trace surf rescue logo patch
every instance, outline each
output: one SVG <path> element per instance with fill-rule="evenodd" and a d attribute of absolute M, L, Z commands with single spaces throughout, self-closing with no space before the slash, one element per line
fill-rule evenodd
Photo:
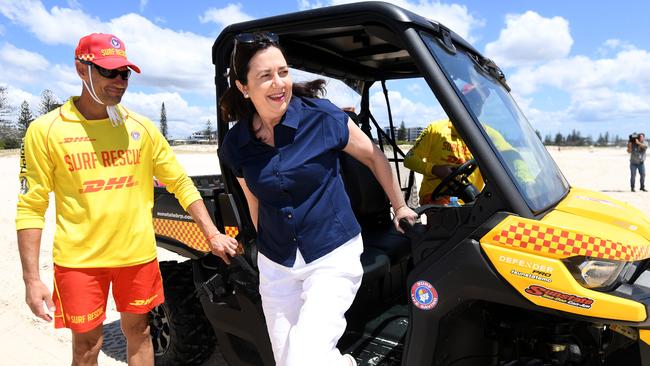
<path fill-rule="evenodd" d="M 422 310 L 431 310 L 437 305 L 439 297 L 436 290 L 429 282 L 425 281 L 418 281 L 412 285 L 411 290 L 411 299 L 413 304 L 418 308 Z"/>
<path fill-rule="evenodd" d="M 111 41 L 111 45 L 115 48 L 118 49 L 122 46 L 121 45 L 118 39 L 114 37 L 112 37 Z"/>

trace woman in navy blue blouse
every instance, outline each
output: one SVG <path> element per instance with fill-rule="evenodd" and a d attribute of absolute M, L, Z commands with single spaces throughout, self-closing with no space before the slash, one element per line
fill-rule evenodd
<path fill-rule="evenodd" d="M 287 63 L 275 35 L 271 33 L 249 33 L 236 36 L 229 75 L 230 87 L 220 100 L 221 113 L 225 120 L 238 122 L 226 135 L 219 152 L 220 158 L 236 175 L 246 197 L 252 219 L 258 231 L 258 266 L 260 273 L 260 294 L 276 363 L 283 366 L 304 365 L 357 365 L 353 357 L 341 354 L 336 345 L 346 326 L 344 314 L 350 306 L 360 285 L 363 272 L 360 259 L 363 248 L 359 225 L 355 218 L 339 172 L 339 153 L 343 150 L 370 168 L 390 198 L 395 214 L 395 226 L 403 217 L 413 224 L 417 216 L 405 203 L 401 191 L 384 155 L 344 112 L 327 100 L 315 98 L 324 92 L 324 80 L 317 80 L 309 83 L 293 84 Z"/>

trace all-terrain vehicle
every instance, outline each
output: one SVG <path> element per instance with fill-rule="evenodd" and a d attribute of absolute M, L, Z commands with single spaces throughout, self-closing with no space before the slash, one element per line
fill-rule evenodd
<path fill-rule="evenodd" d="M 570 186 L 512 98 L 502 70 L 446 26 L 387 3 L 369 2 L 323 8 L 229 25 L 217 38 L 212 49 L 217 101 L 228 86 L 226 74 L 236 33 L 268 30 L 278 35 L 292 69 L 330 78 L 329 95 L 343 91 L 332 86 L 345 85 L 358 96 L 355 120 L 388 156 L 406 196 L 412 193 L 413 174 L 406 174 L 402 164 L 404 156 L 396 137 L 393 118 L 397 113 L 388 91 L 412 82 L 413 99 L 420 92 L 429 93 L 427 105 L 432 114 L 418 123 L 448 116 L 475 158 L 442 183 L 441 193 L 464 197 L 464 205 L 427 205 L 417 208 L 419 214 L 427 213 L 428 224 L 404 225 L 407 235 L 399 234 L 392 225 L 389 202 L 369 170 L 348 156 L 342 156 L 341 171 L 355 214 L 362 227 L 364 279 L 355 301 L 347 314 L 348 326 L 338 348 L 355 356 L 360 365 L 650 365 L 650 289 L 642 284 L 650 255 L 650 219 L 635 208 L 604 195 Z M 219 228 L 238 238 L 243 252 L 228 267 L 209 252 L 196 226 L 164 188 L 156 188 L 154 220 L 159 245 L 191 259 L 181 264 L 162 263 L 167 301 L 152 313 L 152 330 L 159 364 L 200 364 L 214 348 L 214 338 L 229 365 L 274 365 L 257 288 L 255 233 L 241 189 L 227 166 L 221 166 L 221 176 L 194 177 Z M 476 197 L 467 197 L 467 176 L 477 167 L 486 182 Z M 471 103 L 462 92 L 467 85 L 483 89 L 482 109 Z M 225 121 L 218 115 L 218 135 L 221 142 L 234 121 Z"/>

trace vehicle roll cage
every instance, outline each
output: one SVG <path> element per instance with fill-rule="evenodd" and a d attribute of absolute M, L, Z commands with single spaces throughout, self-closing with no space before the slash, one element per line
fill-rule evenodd
<path fill-rule="evenodd" d="M 491 204 L 524 217 L 533 217 L 537 214 L 532 212 L 512 181 L 497 155 L 487 143 L 485 133 L 469 112 L 451 78 L 438 64 L 422 37 L 425 33 L 433 38 L 445 49 L 452 54 L 460 51 L 469 53 L 480 69 L 505 84 L 501 71 L 457 34 L 440 24 L 388 3 L 378 2 L 363 2 L 316 9 L 234 24 L 225 28 L 216 40 L 212 49 L 217 99 L 228 89 L 227 73 L 235 35 L 244 32 L 269 31 L 278 35 L 289 64 L 292 68 L 340 80 L 361 95 L 359 116 L 361 129 L 370 136 L 373 124 L 377 132 L 375 138 L 381 150 L 386 150 L 386 143 L 394 150 L 388 153 L 389 161 L 395 166 L 400 184 L 408 196 L 414 183 L 414 173 L 407 178 L 399 167 L 405 155 L 397 145 L 391 108 L 385 81 L 422 77 L 426 82 L 476 159 L 488 184 L 485 190 L 493 198 Z M 369 88 L 377 82 L 381 83 L 386 103 L 390 128 L 386 134 L 371 112 L 369 104 Z M 222 169 L 227 192 L 239 192 L 240 188 L 228 169 Z M 218 141 L 222 141 L 232 121 L 224 121 L 217 113 Z M 242 195 L 237 194 L 236 201 L 243 201 Z M 236 202 L 241 207 L 246 207 L 246 202 Z M 464 71 L 452 69 L 451 73 Z"/>

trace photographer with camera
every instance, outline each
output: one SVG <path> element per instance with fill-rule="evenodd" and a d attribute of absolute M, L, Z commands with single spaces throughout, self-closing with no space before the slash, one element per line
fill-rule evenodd
<path fill-rule="evenodd" d="M 627 146 L 627 151 L 630 155 L 630 163 L 631 177 L 630 181 L 631 187 L 631 191 L 635 193 L 635 185 L 636 173 L 638 169 L 640 177 L 640 190 L 646 192 L 645 185 L 645 168 L 644 163 L 646 155 L 647 145 L 645 141 L 645 133 L 634 133 L 629 136 L 629 140 Z"/>

